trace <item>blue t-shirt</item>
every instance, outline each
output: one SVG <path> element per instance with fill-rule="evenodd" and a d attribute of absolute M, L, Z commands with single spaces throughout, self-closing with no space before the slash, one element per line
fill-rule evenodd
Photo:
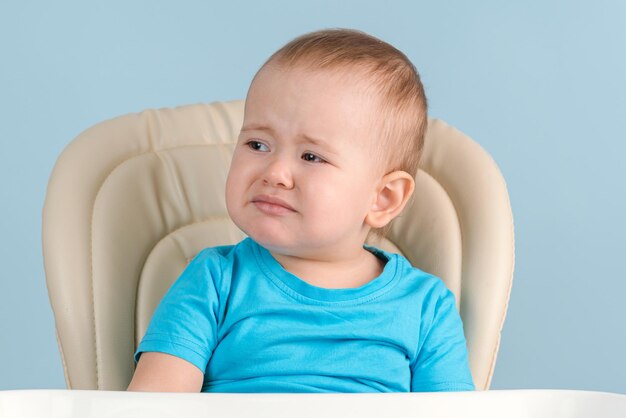
<path fill-rule="evenodd" d="M 454 297 L 441 280 L 414 267 L 402 256 L 366 246 L 376 256 L 387 262 L 379 277 L 358 288 L 328 289 L 312 286 L 284 269 L 268 251 L 249 237 L 238 244 L 204 249 L 191 262 L 161 301 L 135 354 L 136 361 L 143 352 L 163 352 L 187 360 L 204 372 L 203 392 L 389 392 L 473 390 L 462 323 L 456 308 Z"/>

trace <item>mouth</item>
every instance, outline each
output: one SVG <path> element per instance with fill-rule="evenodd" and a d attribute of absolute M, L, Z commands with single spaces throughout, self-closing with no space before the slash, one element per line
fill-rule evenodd
<path fill-rule="evenodd" d="M 280 215 L 295 212 L 294 208 L 286 202 L 279 198 L 273 196 L 267 195 L 256 195 L 251 201 L 258 209 L 267 214 L 272 215 Z"/>

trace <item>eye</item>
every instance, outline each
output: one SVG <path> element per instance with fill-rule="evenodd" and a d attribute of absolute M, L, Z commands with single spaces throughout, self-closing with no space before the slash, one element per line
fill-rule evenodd
<path fill-rule="evenodd" d="M 325 163 L 327 162 L 323 159 L 319 157 L 314 154 L 310 153 L 307 152 L 302 155 L 302 159 L 309 162 L 320 163 Z"/>
<path fill-rule="evenodd" d="M 248 141 L 245 145 L 249 147 L 251 149 L 256 151 L 265 152 L 269 151 L 269 149 L 266 145 L 261 142 L 254 140 L 250 140 L 252 141 Z"/>

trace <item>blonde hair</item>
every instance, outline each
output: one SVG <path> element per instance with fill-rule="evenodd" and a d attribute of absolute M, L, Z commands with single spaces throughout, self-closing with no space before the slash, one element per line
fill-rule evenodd
<path fill-rule="evenodd" d="M 376 117 L 379 123 L 382 140 L 377 143 L 375 155 L 383 157 L 387 172 L 401 170 L 416 176 L 422 152 L 427 121 L 427 101 L 419 75 L 415 67 L 403 53 L 388 43 L 360 31 L 347 29 L 330 29 L 309 33 L 296 38 L 285 45 L 273 54 L 261 68 L 271 63 L 287 67 L 304 67 L 311 70 L 334 69 L 351 70 L 362 76 L 379 98 L 382 109 Z"/>

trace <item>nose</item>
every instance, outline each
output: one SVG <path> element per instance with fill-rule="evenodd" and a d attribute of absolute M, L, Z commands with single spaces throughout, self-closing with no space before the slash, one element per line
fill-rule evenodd
<path fill-rule="evenodd" d="M 289 189 L 293 188 L 293 178 L 291 170 L 288 164 L 282 158 L 274 158 L 267 167 L 263 175 L 263 184 L 275 187 Z"/>

